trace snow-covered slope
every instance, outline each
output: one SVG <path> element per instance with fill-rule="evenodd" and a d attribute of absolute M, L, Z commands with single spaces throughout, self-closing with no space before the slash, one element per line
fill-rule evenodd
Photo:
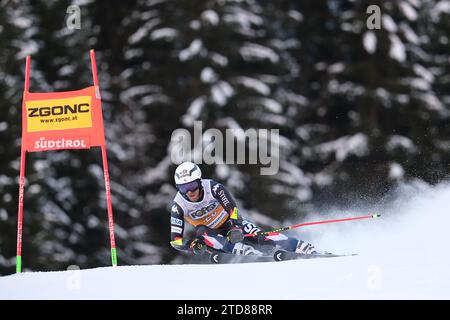
<path fill-rule="evenodd" d="M 384 216 L 380 219 L 310 227 L 298 232 L 298 236 L 314 242 L 317 247 L 338 253 L 357 252 L 359 256 L 338 258 L 224 265 L 166 265 L 109 267 L 78 271 L 24 273 L 0 278 L 0 299 L 223 299 L 335 299 L 450 299 L 450 234 L 449 230 L 450 220 L 449 204 L 450 196 L 450 185 L 444 184 L 437 187 L 404 187 L 399 198 L 378 210 Z M 204 285 L 218 283 L 220 289 L 212 291 Z M 239 281 L 240 287 L 237 291 L 235 281 Z M 227 281 L 234 284 L 227 286 Z M 335 216 L 346 216 L 342 213 Z"/>

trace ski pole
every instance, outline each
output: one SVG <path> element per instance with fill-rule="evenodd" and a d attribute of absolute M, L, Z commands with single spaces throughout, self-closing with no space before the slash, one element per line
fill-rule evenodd
<path fill-rule="evenodd" d="M 364 219 L 377 218 L 381 216 L 380 214 L 372 214 L 374 215 L 369 215 L 350 218 L 335 219 L 329 220 L 324 220 L 312 222 L 303 223 L 285 227 L 280 228 L 269 231 L 263 232 L 256 234 L 245 234 L 244 237 L 253 237 L 259 235 L 271 235 L 276 233 L 293 229 L 301 227 L 310 225 L 325 224 L 332 223 L 341 222 Z"/>

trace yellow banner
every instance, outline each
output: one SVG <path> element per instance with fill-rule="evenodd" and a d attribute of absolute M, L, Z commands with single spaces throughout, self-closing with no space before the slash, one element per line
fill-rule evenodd
<path fill-rule="evenodd" d="M 56 130 L 75 129 L 92 127 L 92 111 L 91 96 L 80 96 L 71 98 L 58 99 L 42 100 L 26 101 L 27 113 L 27 132 L 35 132 Z"/>

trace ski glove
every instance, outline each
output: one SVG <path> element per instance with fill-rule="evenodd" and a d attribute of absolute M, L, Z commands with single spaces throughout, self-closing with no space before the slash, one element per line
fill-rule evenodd
<path fill-rule="evenodd" d="M 230 213 L 230 217 L 229 221 L 230 221 L 232 226 L 241 228 L 242 226 L 242 217 L 238 214 L 238 210 L 235 206 L 234 208 Z"/>
<path fill-rule="evenodd" d="M 202 240 L 198 239 L 193 239 L 189 244 L 190 251 L 195 255 L 199 255 L 203 254 L 206 250 L 206 246 L 204 242 Z"/>
<path fill-rule="evenodd" d="M 242 242 L 244 239 L 243 231 L 240 228 L 236 227 L 232 227 L 227 233 L 227 239 L 230 243 L 235 244 L 235 243 Z"/>

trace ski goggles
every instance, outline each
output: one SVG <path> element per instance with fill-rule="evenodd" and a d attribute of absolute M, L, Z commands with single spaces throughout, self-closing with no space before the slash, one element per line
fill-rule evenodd
<path fill-rule="evenodd" d="M 177 188 L 180 193 L 185 194 L 190 191 L 193 192 L 200 188 L 200 183 L 199 179 L 194 181 L 183 184 L 181 184 L 177 185 Z"/>

